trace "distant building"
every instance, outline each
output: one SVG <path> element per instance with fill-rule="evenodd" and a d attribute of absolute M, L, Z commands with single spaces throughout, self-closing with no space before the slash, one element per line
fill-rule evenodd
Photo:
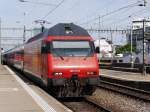
<path fill-rule="evenodd" d="M 136 19 L 138 20 L 133 20 L 132 23 L 133 26 L 131 27 L 133 28 L 132 31 L 132 44 L 135 48 L 136 47 L 138 42 L 136 41 L 142 41 L 143 37 L 143 19 Z M 145 39 L 148 40 L 149 40 L 150 36 L 150 19 L 146 19 L 145 22 L 144 26 L 145 24 Z M 131 44 L 131 34 L 127 34 L 127 43 L 130 44 Z"/>
<path fill-rule="evenodd" d="M 137 20 L 133 20 L 132 23 L 133 30 L 134 30 L 138 29 L 143 28 L 143 19 L 135 19 Z M 145 19 L 146 23 L 145 21 L 145 27 L 150 27 L 150 19 Z"/>
<path fill-rule="evenodd" d="M 131 54 L 125 54 L 123 60 L 123 62 L 128 63 L 132 63 L 130 62 L 141 64 L 143 64 L 143 56 L 144 56 L 145 63 L 150 64 L 150 19 L 146 19 L 144 22 L 145 30 L 144 35 L 145 33 L 144 38 L 144 49 L 145 47 L 144 51 L 145 53 L 143 54 L 143 19 L 138 19 L 133 21 L 132 37 L 132 44 L 135 48 L 136 46 L 136 51 L 137 52 L 133 53 L 132 52 L 133 60 L 131 60 Z M 127 37 L 128 39 L 128 43 L 131 44 L 131 34 L 128 34 Z"/>

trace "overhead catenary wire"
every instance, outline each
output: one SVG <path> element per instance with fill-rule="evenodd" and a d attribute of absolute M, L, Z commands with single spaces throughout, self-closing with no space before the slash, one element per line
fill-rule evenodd
<path fill-rule="evenodd" d="M 88 15 L 90 17 L 96 14 L 96 11 L 104 8 L 106 8 L 106 5 L 108 7 L 112 2 L 116 2 L 113 0 L 110 1 L 104 4 L 101 8 L 97 8 L 95 12 L 92 13 Z M 78 23 L 78 21 L 82 20 L 86 18 L 88 18 L 84 16 L 83 18 L 80 18 L 80 20 L 76 20 L 75 23 Z"/>
<path fill-rule="evenodd" d="M 131 16 L 135 17 L 133 16 L 136 16 L 137 12 L 138 14 L 142 13 L 142 14 L 149 13 L 150 9 L 148 10 L 147 10 L 143 9 L 145 10 L 140 10 L 135 12 L 131 14 L 129 14 L 131 15 L 127 17 L 119 19 L 118 21 L 115 21 L 108 24 L 115 24 L 118 23 L 116 24 L 129 20 L 127 19 Z M 145 12 L 143 12 L 143 11 L 144 11 Z"/>
<path fill-rule="evenodd" d="M 78 4 L 82 1 L 78 0 L 66 11 L 70 11 L 77 6 L 78 6 Z"/>
<path fill-rule="evenodd" d="M 100 17 L 101 18 L 111 15 L 120 11 L 127 8 L 133 7 L 139 5 L 138 3 L 142 2 L 144 0 L 142 0 L 138 1 L 138 2 L 127 5 L 120 8 L 107 13 L 101 16 Z M 86 22 L 79 24 L 82 25 L 87 24 L 91 23 L 91 22 L 99 19 L 99 17 L 97 17 L 95 18 L 94 18 Z"/>
<path fill-rule="evenodd" d="M 128 17 L 121 18 L 118 20 L 113 21 L 107 24 L 113 24 L 123 22 L 129 20 L 127 19 L 131 16 L 135 16 L 138 12 L 139 15 L 140 13 L 144 14 L 145 12 L 142 11 L 150 11 L 150 10 L 142 9 L 139 10 L 130 14 L 129 15 Z M 143 12 L 144 13 L 142 13 L 142 12 Z M 123 20 L 124 20 L 125 21 L 123 21 Z M 108 22 L 108 21 L 107 20 L 107 22 Z"/>
<path fill-rule="evenodd" d="M 42 21 L 43 20 L 47 17 L 54 11 L 61 5 L 63 4 L 65 0 L 62 0 L 61 2 L 52 9 L 44 16 L 42 17 Z"/>
<path fill-rule="evenodd" d="M 41 5 L 50 6 L 56 6 L 56 4 L 53 4 L 41 2 L 36 2 L 23 0 L 20 0 L 18 1 L 28 3 Z"/>
<path fill-rule="evenodd" d="M 123 22 L 128 21 L 128 20 L 132 15 L 133 17 L 137 15 L 137 14 L 141 14 L 142 12 L 142 14 L 149 13 L 150 9 L 149 8 L 145 9 L 141 9 L 137 11 L 130 13 L 129 16 L 122 18 L 118 19 L 120 20 L 115 20 L 111 22 L 110 23 L 108 19 L 107 24 L 115 25 Z M 120 24 L 119 26 L 121 26 Z M 107 25 L 106 24 L 106 26 L 107 26 Z"/>
<path fill-rule="evenodd" d="M 110 18 L 106 18 L 105 21 L 106 23 L 107 21 L 107 24 L 111 24 L 117 21 L 118 21 L 118 20 Z M 124 17 L 126 18 L 120 18 L 119 21 L 122 20 L 128 19 L 128 17 Z M 93 24 L 98 25 L 98 23 L 96 22 Z M 128 8 L 126 11 L 123 12 L 125 12 L 129 10 Z M 100 23 L 102 23 L 101 21 Z M 133 8 L 133 7 L 132 6 L 132 8 Z M 143 9 L 142 8 L 142 10 L 143 10 Z M 140 11 L 141 11 L 141 10 L 140 9 Z M 133 12 L 133 14 L 134 14 L 134 13 Z M 103 22 L 104 22 L 104 21 L 103 20 Z M 109 22 L 110 23 L 108 23 L 108 22 Z"/>

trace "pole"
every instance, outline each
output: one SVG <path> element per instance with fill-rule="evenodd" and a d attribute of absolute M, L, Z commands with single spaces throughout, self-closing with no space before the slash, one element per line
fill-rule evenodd
<path fill-rule="evenodd" d="M 142 32 L 143 36 L 143 40 L 142 38 L 143 42 L 142 41 L 143 44 L 143 75 L 147 74 L 146 73 L 145 64 L 145 19 L 143 19 L 143 32 L 142 30 L 143 34 Z"/>
<path fill-rule="evenodd" d="M 26 38 L 26 25 L 25 27 L 26 19 L 26 13 L 25 12 L 23 13 L 24 19 L 23 32 L 23 44 L 25 44 Z"/>
<path fill-rule="evenodd" d="M 99 24 L 98 29 L 99 27 L 98 36 L 100 39 L 100 27 L 101 29 L 100 20 L 100 15 L 99 17 L 99 21 L 98 26 Z"/>
<path fill-rule="evenodd" d="M 144 0 L 144 6 L 148 5 L 147 4 L 147 0 Z"/>
<path fill-rule="evenodd" d="M 1 61 L 1 53 L 2 55 L 1 50 L 1 17 L 0 19 L 0 66 L 2 64 Z"/>
<path fill-rule="evenodd" d="M 41 32 L 44 32 L 45 28 L 43 24 L 41 24 Z"/>
<path fill-rule="evenodd" d="M 132 27 L 131 25 L 131 30 L 130 34 L 131 38 L 131 68 L 133 68 L 133 42 L 132 38 L 133 40 L 132 31 Z"/>
<path fill-rule="evenodd" d="M 23 38 L 23 44 L 25 44 L 26 38 L 26 29 L 25 25 L 24 25 Z"/>
<path fill-rule="evenodd" d="M 113 66 L 114 55 L 114 51 L 113 53 L 114 50 L 113 43 L 113 35 L 111 31 L 111 46 L 112 50 L 111 54 L 112 52 L 112 57 L 111 62 Z"/>
<path fill-rule="evenodd" d="M 98 35 L 99 39 L 99 62 L 100 64 L 101 57 L 101 53 L 100 40 L 100 15 L 99 17 L 99 21 L 98 26 L 99 24 L 98 28 L 99 27 Z"/>

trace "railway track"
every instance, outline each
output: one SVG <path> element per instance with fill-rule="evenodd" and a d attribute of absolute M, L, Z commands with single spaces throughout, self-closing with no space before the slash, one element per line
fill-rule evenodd
<path fill-rule="evenodd" d="M 113 111 L 113 109 L 111 104 L 108 104 L 111 102 L 107 102 L 109 103 L 107 104 L 111 106 L 106 106 L 103 103 L 95 101 L 95 99 L 92 99 L 88 97 L 86 98 L 82 98 L 70 99 L 72 100 L 68 99 L 63 100 L 55 99 L 57 100 L 61 103 L 67 107 L 71 110 L 75 112 L 111 112 L 112 109 Z M 113 91 L 117 93 L 120 92 L 118 93 L 124 94 L 129 96 L 133 96 L 137 98 L 136 99 L 140 98 L 140 99 L 148 101 L 150 100 L 150 96 L 149 96 L 150 94 L 147 92 L 136 89 L 131 88 L 124 86 L 119 85 L 110 83 L 109 82 L 101 81 L 100 80 L 100 85 L 99 87 L 107 90 L 107 89 L 111 91 Z M 23 77 L 23 81 L 24 79 L 26 83 L 33 83 L 34 86 L 34 82 L 29 79 L 21 75 L 21 77 Z M 50 95 L 48 91 L 45 90 L 46 93 L 47 91 L 47 98 Z M 97 97 L 93 96 L 97 99 L 99 97 L 95 96 Z M 44 90 L 38 89 L 39 90 L 43 91 Z M 45 97 L 45 93 L 43 96 Z M 39 92 L 42 93 L 44 92 Z M 99 94 L 98 92 L 97 94 Z M 106 98 L 107 100 L 107 97 Z"/>
<path fill-rule="evenodd" d="M 92 100 L 84 98 L 74 98 L 70 99 L 69 97 L 69 99 L 65 98 L 66 99 L 56 99 L 56 100 L 64 105 L 75 112 L 111 112 L 107 109 L 106 109 L 99 105 L 95 103 Z M 38 91 L 43 94 L 44 97 L 48 96 L 47 97 L 51 96 L 51 95 L 47 89 L 42 87 L 38 87 L 41 86 L 24 75 L 19 75 L 23 72 L 16 70 L 18 69 L 12 68 L 11 69 L 17 74 L 18 74 L 19 77 L 25 82 L 30 85 L 30 84 L 32 85 L 36 85 L 36 87 L 37 91 Z"/>
<path fill-rule="evenodd" d="M 118 84 L 116 84 L 105 81 L 100 80 L 100 85 L 97 87 L 107 89 L 115 92 L 127 95 L 133 97 L 146 101 L 150 101 L 150 92 L 134 88 L 125 86 Z"/>
<path fill-rule="evenodd" d="M 59 101 L 61 102 L 66 106 L 75 112 L 112 112 L 110 110 L 103 107 L 98 104 L 94 103 L 95 102 L 87 98 L 82 98 L 78 99 L 73 99 L 69 100 L 71 99 L 67 100 L 66 99 L 64 100 Z"/>
<path fill-rule="evenodd" d="M 85 101 L 90 104 L 100 109 L 101 109 L 102 112 L 110 112 L 112 111 L 108 108 L 104 107 L 101 105 L 96 103 L 96 102 L 89 98 L 86 98 Z"/>

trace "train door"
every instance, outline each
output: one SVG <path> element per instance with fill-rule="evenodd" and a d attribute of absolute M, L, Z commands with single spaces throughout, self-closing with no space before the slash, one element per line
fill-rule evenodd
<path fill-rule="evenodd" d="M 47 85 L 47 81 L 48 71 L 48 65 L 47 61 L 48 63 L 47 59 L 48 61 L 47 52 L 47 46 L 46 42 L 43 41 L 41 47 L 42 45 L 41 50 L 41 77 L 42 79 L 44 84 Z"/>

